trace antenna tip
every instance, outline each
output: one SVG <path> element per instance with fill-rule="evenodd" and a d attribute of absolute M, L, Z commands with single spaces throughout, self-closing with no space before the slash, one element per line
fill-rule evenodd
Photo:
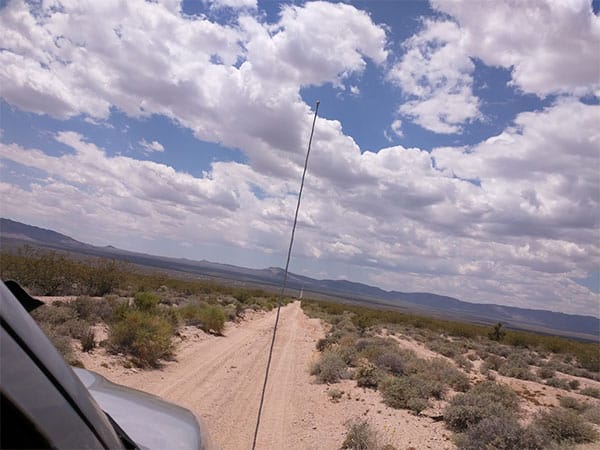
<path fill-rule="evenodd" d="M 319 105 L 320 103 L 320 102 L 318 99 L 316 102 L 317 107 Z"/>

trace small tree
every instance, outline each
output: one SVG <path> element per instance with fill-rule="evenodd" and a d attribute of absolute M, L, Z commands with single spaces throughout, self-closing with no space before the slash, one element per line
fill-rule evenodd
<path fill-rule="evenodd" d="M 488 334 L 489 338 L 495 341 L 500 341 L 505 337 L 506 333 L 506 332 L 503 327 L 502 323 L 498 322 Z"/>

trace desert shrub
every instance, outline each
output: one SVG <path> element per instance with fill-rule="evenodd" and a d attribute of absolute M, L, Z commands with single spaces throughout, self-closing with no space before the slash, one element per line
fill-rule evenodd
<path fill-rule="evenodd" d="M 211 331 L 219 335 L 221 335 L 224 329 L 225 321 L 225 315 L 222 308 L 215 306 L 210 305 L 206 307 L 201 310 L 200 319 L 203 325 L 201 328 L 207 332 Z"/>
<path fill-rule="evenodd" d="M 578 399 L 569 396 L 565 396 L 560 398 L 559 402 L 560 406 L 564 408 L 573 410 L 577 412 L 581 412 L 587 409 L 590 405 L 579 401 Z"/>
<path fill-rule="evenodd" d="M 440 339 L 437 339 L 432 341 L 428 342 L 427 347 L 431 350 L 444 356 L 452 358 L 461 353 L 457 345 L 449 341 Z"/>
<path fill-rule="evenodd" d="M 174 330 L 170 323 L 164 318 L 145 310 L 130 308 L 120 319 L 112 322 L 109 327 L 109 335 L 108 344 L 110 351 L 128 354 L 135 364 L 142 367 L 155 367 L 159 365 L 160 360 L 168 357 L 172 354 L 173 346 L 171 340 Z"/>
<path fill-rule="evenodd" d="M 326 337 L 318 340 L 316 344 L 316 349 L 321 352 L 325 350 L 327 348 L 332 344 L 331 339 L 330 339 L 327 337 Z"/>
<path fill-rule="evenodd" d="M 468 376 L 456 368 L 448 361 L 442 358 L 434 358 L 430 360 L 418 359 L 411 361 L 407 368 L 407 372 L 415 374 L 424 379 L 438 383 L 444 386 L 448 385 L 455 390 L 463 392 L 469 389 L 470 383 Z"/>
<path fill-rule="evenodd" d="M 123 274 L 125 267 L 123 263 L 103 258 L 79 263 L 79 282 L 86 294 L 93 296 L 102 296 L 110 293 L 118 287 L 123 278 Z"/>
<path fill-rule="evenodd" d="M 72 318 L 61 324 L 55 325 L 55 329 L 57 333 L 70 337 L 74 339 L 81 339 L 85 334 L 89 328 L 89 324 L 81 320 L 76 318 Z"/>
<path fill-rule="evenodd" d="M 579 345 L 575 350 L 575 355 L 579 364 L 582 368 L 592 372 L 600 372 L 600 350 L 597 344 Z"/>
<path fill-rule="evenodd" d="M 526 380 L 535 380 L 535 375 L 530 371 L 529 362 L 526 356 L 520 353 L 514 353 L 509 356 L 500 367 L 498 370 L 499 374 L 510 377 Z"/>
<path fill-rule="evenodd" d="M 496 355 L 492 354 L 491 354 L 484 359 L 484 363 L 481 365 L 484 366 L 485 364 L 486 369 L 489 370 L 496 370 L 496 371 L 503 365 L 504 361 L 504 359 Z"/>
<path fill-rule="evenodd" d="M 465 356 L 471 361 L 475 361 L 479 359 L 480 359 L 477 353 L 469 353 Z"/>
<path fill-rule="evenodd" d="M 100 321 L 108 322 L 112 317 L 112 313 L 113 307 L 110 300 L 106 298 L 93 298 L 85 296 L 81 296 L 69 303 L 69 306 L 73 308 L 79 318 L 91 324 L 97 323 Z"/>
<path fill-rule="evenodd" d="M 157 315 L 165 319 L 171 325 L 174 330 L 178 330 L 180 322 L 178 314 L 174 308 L 165 307 L 163 308 L 158 308 L 155 312 Z"/>
<path fill-rule="evenodd" d="M 497 355 L 503 357 L 507 357 L 511 354 L 512 350 L 510 346 L 501 344 L 494 342 L 495 343 L 491 343 L 485 347 L 485 351 L 489 353 Z"/>
<path fill-rule="evenodd" d="M 335 350 L 342 358 L 347 366 L 355 366 L 359 359 L 358 354 L 353 346 L 338 346 Z"/>
<path fill-rule="evenodd" d="M 402 356 L 398 352 L 394 351 L 386 351 L 377 357 L 375 364 L 380 368 L 388 371 L 395 375 L 400 375 L 404 374 L 404 364 Z"/>
<path fill-rule="evenodd" d="M 566 390 L 570 390 L 570 385 L 569 387 L 568 381 L 562 378 L 554 377 L 547 379 L 545 383 L 549 386 L 558 388 Z"/>
<path fill-rule="evenodd" d="M 95 334 L 92 328 L 90 326 L 80 339 L 80 342 L 82 347 L 82 351 L 85 352 L 90 352 L 96 347 Z"/>
<path fill-rule="evenodd" d="M 359 363 L 355 372 L 354 373 L 354 379 L 356 380 L 359 387 L 363 387 L 376 388 L 379 382 L 378 378 L 377 367 L 366 359 L 362 359 Z"/>
<path fill-rule="evenodd" d="M 396 350 L 397 346 L 396 342 L 392 340 L 375 337 L 376 338 L 365 338 L 356 340 L 354 347 L 356 348 L 358 358 L 367 358 L 370 362 L 375 363 L 380 356 L 387 352 Z"/>
<path fill-rule="evenodd" d="M 600 389 L 595 388 L 591 387 L 587 387 L 580 390 L 580 394 L 588 396 L 595 398 L 599 398 L 600 400 Z"/>
<path fill-rule="evenodd" d="M 314 364 L 311 373 L 316 376 L 318 381 L 322 383 L 335 383 L 346 376 L 347 371 L 347 367 L 340 355 L 334 351 L 324 351 L 318 362 Z"/>
<path fill-rule="evenodd" d="M 495 450 L 541 450 L 544 446 L 544 441 L 537 436 L 524 430 L 518 422 L 518 421 L 510 417 L 487 417 L 472 426 L 462 435 L 457 440 L 457 446 L 459 450 L 480 450 L 484 449 Z"/>
<path fill-rule="evenodd" d="M 429 400 L 423 398 L 417 397 L 413 397 L 408 399 L 407 404 L 407 409 L 411 410 L 417 414 L 419 414 L 424 410 L 430 407 L 430 403 Z"/>
<path fill-rule="evenodd" d="M 456 355 L 453 359 L 458 366 L 468 372 L 473 368 L 473 366 L 472 362 L 463 355 L 458 354 L 460 355 Z"/>
<path fill-rule="evenodd" d="M 40 327 L 45 334 L 53 345 L 68 363 L 70 363 L 75 360 L 71 343 L 71 339 L 67 336 L 63 334 L 57 332 L 55 327 L 46 323 L 39 323 Z"/>
<path fill-rule="evenodd" d="M 418 398 L 427 401 L 430 397 L 441 398 L 444 388 L 442 384 L 432 380 L 424 379 L 416 375 L 401 377 L 389 377 L 382 381 L 380 385 L 380 390 L 385 404 L 391 407 L 399 409 L 408 409 L 412 399 Z"/>
<path fill-rule="evenodd" d="M 356 340 L 355 336 L 351 334 L 341 334 L 341 337 L 336 337 L 337 343 L 331 346 L 332 348 L 335 347 L 336 352 L 339 354 L 347 365 L 352 366 L 359 360 L 358 353 L 354 345 Z"/>
<path fill-rule="evenodd" d="M 598 438 L 598 434 L 590 424 L 586 423 L 584 419 L 572 410 L 561 408 L 556 408 L 540 413 L 533 422 L 533 426 L 538 428 L 547 436 L 554 441 L 561 443 L 578 443 L 593 442 Z"/>
<path fill-rule="evenodd" d="M 538 369 L 537 372 L 538 377 L 542 378 L 543 379 L 547 379 L 551 378 L 555 376 L 555 371 L 553 367 L 549 366 L 543 366 Z"/>
<path fill-rule="evenodd" d="M 207 332 L 213 332 L 219 335 L 223 333 L 225 322 L 225 314 L 222 308 L 216 305 L 210 305 L 195 303 L 190 303 L 177 309 L 177 313 L 186 325 L 196 326 Z"/>
<path fill-rule="evenodd" d="M 507 418 L 514 417 L 518 413 L 519 405 L 519 400 L 517 395 L 508 387 L 494 382 L 487 381 L 474 386 L 469 392 L 462 394 L 457 394 L 450 402 L 444 410 L 444 420 L 450 429 L 461 432 L 478 423 L 486 418 L 495 417 Z"/>
<path fill-rule="evenodd" d="M 56 302 L 53 304 L 43 305 L 31 312 L 32 317 L 40 324 L 43 323 L 53 325 L 59 325 L 73 318 L 74 316 L 73 310 L 64 304 Z"/>
<path fill-rule="evenodd" d="M 139 292 L 135 294 L 134 299 L 134 304 L 137 309 L 144 310 L 151 310 L 157 307 L 160 302 L 160 297 L 154 293 L 145 291 L 147 292 Z"/>
<path fill-rule="evenodd" d="M 238 302 L 243 303 L 248 303 L 251 298 L 251 296 L 249 292 L 244 290 L 239 290 L 234 293 L 233 296 Z"/>
<path fill-rule="evenodd" d="M 568 381 L 568 384 L 571 389 L 576 390 L 579 388 L 580 384 L 579 380 L 575 379 L 572 379 Z"/>
<path fill-rule="evenodd" d="M 239 316 L 237 306 L 236 304 L 228 304 L 223 308 L 223 312 L 225 316 L 226 321 L 232 322 L 237 320 Z"/>
<path fill-rule="evenodd" d="M 194 326 L 200 327 L 202 325 L 201 316 L 201 310 L 207 305 L 203 303 L 197 303 L 189 303 L 176 309 L 177 313 L 185 325 Z"/>
<path fill-rule="evenodd" d="M 499 323 L 495 324 L 488 334 L 489 339 L 496 341 L 500 341 L 505 337 L 506 333 L 502 323 L 498 322 Z"/>
<path fill-rule="evenodd" d="M 327 391 L 327 394 L 331 400 L 331 401 L 336 402 L 338 402 L 341 398 L 344 392 L 337 389 L 331 389 Z"/>
<path fill-rule="evenodd" d="M 341 448 L 343 449 L 360 450 L 376 450 L 378 446 L 376 431 L 372 427 L 366 420 L 358 420 L 358 419 L 346 423 L 347 432 Z"/>
<path fill-rule="evenodd" d="M 600 406 L 591 406 L 582 413 L 582 417 L 589 422 L 599 425 L 600 425 Z"/>

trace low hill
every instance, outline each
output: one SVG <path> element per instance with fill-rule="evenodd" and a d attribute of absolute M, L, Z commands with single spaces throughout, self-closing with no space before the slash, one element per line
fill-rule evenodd
<path fill-rule="evenodd" d="M 344 280 L 320 280 L 291 273 L 288 277 L 288 287 L 293 294 L 319 295 L 344 301 L 374 305 L 436 316 L 449 319 L 456 319 L 480 323 L 490 323 L 501 322 L 512 328 L 559 334 L 597 341 L 600 336 L 600 320 L 593 316 L 574 315 L 542 310 L 520 308 L 502 305 L 465 302 L 455 298 L 430 293 L 386 291 L 376 287 Z M 283 278 L 283 268 L 254 269 L 203 261 L 197 261 L 181 258 L 171 258 L 126 251 L 111 246 L 99 247 L 80 242 L 57 232 L 2 218 L 0 222 L 0 245 L 3 251 L 13 251 L 26 245 L 66 252 L 80 256 L 88 256 L 112 258 L 150 268 L 175 271 L 198 276 L 258 285 L 274 288 L 281 285 Z"/>

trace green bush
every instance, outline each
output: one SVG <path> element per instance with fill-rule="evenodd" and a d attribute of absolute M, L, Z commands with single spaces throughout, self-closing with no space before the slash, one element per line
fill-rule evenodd
<path fill-rule="evenodd" d="M 484 359 L 484 364 L 483 362 L 482 366 L 485 365 L 487 371 L 488 370 L 494 370 L 498 371 L 498 370 L 504 363 L 504 359 L 494 354 L 491 354 Z"/>
<path fill-rule="evenodd" d="M 553 378 L 554 377 L 556 372 L 554 368 L 550 366 L 543 366 L 538 369 L 537 372 L 538 377 L 545 379 Z"/>
<path fill-rule="evenodd" d="M 79 318 L 91 324 L 95 324 L 101 321 L 107 322 L 111 320 L 112 316 L 113 305 L 111 303 L 107 298 L 93 298 L 86 296 L 80 296 L 69 303 L 69 307 L 73 309 Z"/>
<path fill-rule="evenodd" d="M 63 334 L 57 332 L 55 327 L 46 323 L 40 323 L 39 326 L 50 341 L 57 350 L 69 364 L 74 365 L 72 363 L 76 361 L 73 353 L 73 349 L 71 343 L 71 339 L 67 336 Z"/>
<path fill-rule="evenodd" d="M 357 358 L 365 358 L 375 364 L 382 355 L 391 351 L 396 351 L 397 347 L 397 343 L 390 339 L 385 339 L 376 337 L 374 338 L 365 338 L 356 340 L 354 347 L 357 353 Z"/>
<path fill-rule="evenodd" d="M 473 363 L 463 355 L 458 354 L 460 355 L 456 355 L 453 359 L 454 361 L 459 367 L 468 372 L 473 368 Z"/>
<path fill-rule="evenodd" d="M 474 386 L 469 392 L 462 394 L 457 394 L 450 402 L 444 410 L 444 420 L 450 429 L 460 432 L 464 431 L 486 418 L 496 417 L 505 418 L 513 418 L 518 414 L 519 406 L 519 400 L 515 392 L 506 386 L 491 381 L 487 381 Z"/>
<path fill-rule="evenodd" d="M 446 386 L 451 386 L 454 390 L 463 392 L 469 389 L 470 385 L 469 377 L 450 363 L 450 362 L 443 358 L 434 358 L 430 360 L 420 359 L 413 359 L 407 366 L 407 372 L 417 375 L 421 378 L 427 380 Z"/>
<path fill-rule="evenodd" d="M 558 388 L 569 391 L 571 389 L 567 380 L 562 378 L 553 377 L 546 380 L 546 384 L 549 386 Z"/>
<path fill-rule="evenodd" d="M 225 321 L 225 313 L 221 307 L 214 305 L 199 304 L 195 303 L 191 303 L 181 307 L 176 311 L 186 325 L 196 326 L 207 332 L 212 332 L 218 335 L 221 335 L 224 329 Z"/>
<path fill-rule="evenodd" d="M 355 420 L 346 423 L 347 433 L 341 448 L 343 449 L 360 450 L 375 450 L 378 448 L 377 435 L 375 431 L 369 423 L 365 420 Z"/>
<path fill-rule="evenodd" d="M 488 417 L 468 428 L 465 434 L 459 436 L 457 440 L 457 448 L 460 450 L 542 450 L 545 446 L 545 441 L 538 436 L 525 430 L 514 418 L 502 416 L 504 417 Z"/>
<path fill-rule="evenodd" d="M 83 335 L 80 339 L 80 342 L 82 347 L 82 351 L 85 352 L 90 352 L 96 347 L 95 334 L 92 328 L 88 326 L 88 329 Z"/>
<path fill-rule="evenodd" d="M 452 358 L 459 354 L 460 354 L 461 350 L 455 343 L 448 341 L 444 339 L 435 339 L 437 340 L 430 341 L 427 345 L 428 348 L 433 351 L 447 357 Z"/>
<path fill-rule="evenodd" d="M 55 303 L 42 305 L 31 312 L 32 317 L 40 324 L 42 323 L 52 325 L 59 325 L 73 318 L 74 314 L 73 310 L 64 304 L 56 302 Z"/>
<path fill-rule="evenodd" d="M 600 389 L 595 388 L 591 387 L 587 387 L 582 389 L 579 391 L 582 395 L 590 396 L 591 397 L 600 399 Z"/>
<path fill-rule="evenodd" d="M 442 384 L 438 382 L 422 378 L 416 375 L 402 377 L 389 377 L 382 381 L 380 388 L 384 403 L 389 406 L 398 409 L 407 409 L 411 406 L 414 399 L 421 399 L 427 401 L 430 397 L 441 398 L 445 389 Z"/>
<path fill-rule="evenodd" d="M 317 341 L 316 345 L 316 349 L 321 352 L 323 351 L 331 345 L 331 340 L 326 337 L 327 338 L 322 338 Z"/>
<path fill-rule="evenodd" d="M 536 378 L 534 374 L 530 370 L 528 361 L 526 356 L 520 353 L 514 353 L 509 356 L 499 368 L 498 373 L 505 376 L 526 380 L 535 380 Z"/>
<path fill-rule="evenodd" d="M 424 410 L 430 407 L 430 403 L 429 400 L 423 398 L 417 397 L 413 397 L 408 399 L 407 404 L 407 410 L 408 408 L 411 412 L 412 411 L 418 415 L 419 414 Z"/>
<path fill-rule="evenodd" d="M 539 428 L 544 434 L 554 441 L 561 443 L 578 443 L 593 442 L 598 438 L 598 434 L 590 424 L 586 423 L 584 419 L 572 410 L 561 408 L 556 408 L 545 412 L 540 413 L 533 423 L 533 426 Z"/>
<path fill-rule="evenodd" d="M 378 385 L 379 379 L 376 366 L 364 358 L 359 364 L 354 374 L 354 379 L 356 380 L 359 387 L 376 388 Z"/>
<path fill-rule="evenodd" d="M 321 356 L 319 361 L 314 365 L 311 371 L 312 374 L 317 376 L 317 380 L 322 383 L 336 383 L 341 379 L 346 377 L 347 371 L 347 366 L 339 354 L 334 351 L 325 351 Z"/>
<path fill-rule="evenodd" d="M 582 417 L 589 422 L 599 425 L 600 425 L 600 406 L 591 406 L 582 413 Z"/>
<path fill-rule="evenodd" d="M 398 352 L 394 351 L 386 351 L 377 357 L 375 364 L 380 368 L 390 372 L 394 375 L 401 375 L 405 374 L 404 366 L 404 362 L 402 356 Z"/>
<path fill-rule="evenodd" d="M 566 396 L 560 398 L 559 402 L 560 406 L 564 408 L 573 410 L 577 412 L 582 412 L 590 407 L 590 404 L 580 402 L 577 398 Z"/>
<path fill-rule="evenodd" d="M 225 321 L 225 315 L 223 309 L 217 306 L 212 306 L 212 305 L 202 309 L 200 315 L 200 319 L 203 325 L 202 329 L 207 332 L 212 332 L 218 335 L 222 335 L 224 329 Z"/>
<path fill-rule="evenodd" d="M 500 341 L 505 338 L 506 332 L 502 323 L 498 322 L 498 323 L 494 325 L 492 329 L 488 334 L 489 339 L 496 341 Z"/>
<path fill-rule="evenodd" d="M 109 327 L 109 333 L 108 346 L 114 352 L 119 352 L 131 356 L 133 362 L 140 367 L 158 367 L 160 360 L 171 356 L 173 349 L 171 339 L 174 334 L 174 329 L 170 323 L 162 317 L 149 311 L 130 308 L 117 320 L 112 322 Z"/>
<path fill-rule="evenodd" d="M 160 302 L 160 298 L 157 294 L 150 292 L 137 292 L 134 297 L 134 305 L 137 309 L 142 310 L 152 310 L 156 308 Z"/>
<path fill-rule="evenodd" d="M 331 389 L 327 391 L 327 395 L 328 395 L 332 402 L 337 403 L 341 398 L 344 392 L 337 389 Z"/>

